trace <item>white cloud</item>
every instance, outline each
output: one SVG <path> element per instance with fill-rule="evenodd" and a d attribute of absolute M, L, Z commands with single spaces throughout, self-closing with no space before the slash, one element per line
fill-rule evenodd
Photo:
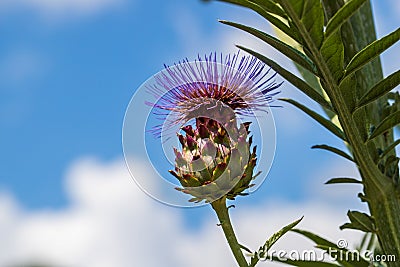
<path fill-rule="evenodd" d="M 0 266 L 34 261 L 48 263 L 56 266 L 93 267 L 126 266 L 172 266 L 176 267 L 233 266 L 234 262 L 225 241 L 220 228 L 216 226 L 215 216 L 206 219 L 203 225 L 195 230 L 188 230 L 183 216 L 186 209 L 178 209 L 163 205 L 153 200 L 140 191 L 128 174 L 122 160 L 105 164 L 92 159 L 83 159 L 73 164 L 65 179 L 66 193 L 71 203 L 69 207 L 58 211 L 46 210 L 31 212 L 23 210 L 15 199 L 4 193 L 0 193 L 0 251 Z M 355 232 L 339 232 L 336 227 L 346 220 L 344 212 L 331 205 L 320 204 L 318 200 L 312 202 L 293 204 L 276 200 L 254 206 L 242 205 L 231 211 L 235 226 L 241 241 L 255 250 L 267 237 L 284 225 L 304 215 L 305 218 L 300 227 L 313 230 L 334 240 L 343 237 L 350 241 L 358 240 Z M 294 234 L 290 234 L 279 242 L 277 248 L 282 249 L 298 249 L 311 248 L 311 242 Z"/>
<path fill-rule="evenodd" d="M 31 9 L 47 16 L 53 17 L 55 18 L 61 14 L 65 15 L 86 14 L 90 14 L 95 13 L 99 11 L 106 10 L 107 8 L 121 4 L 125 0 L 4 0 L 0 2 L 0 6 L 4 9 L 9 8 L 25 9 L 26 8 Z"/>

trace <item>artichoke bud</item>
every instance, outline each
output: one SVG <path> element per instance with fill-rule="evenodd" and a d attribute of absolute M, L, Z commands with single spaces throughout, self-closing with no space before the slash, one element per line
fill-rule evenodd
<path fill-rule="evenodd" d="M 222 162 L 218 164 L 215 168 L 213 172 L 213 176 L 214 180 L 216 180 L 223 174 L 226 169 L 227 165 L 225 162 Z"/>
<path fill-rule="evenodd" d="M 198 127 L 198 131 L 200 138 L 205 139 L 205 138 L 209 138 L 210 137 L 210 133 L 208 129 L 202 124 L 201 123 Z"/>
<path fill-rule="evenodd" d="M 203 158 L 208 157 L 215 157 L 217 149 L 213 142 L 208 139 L 205 139 L 204 145 L 202 146 L 201 153 Z"/>
<path fill-rule="evenodd" d="M 175 158 L 175 162 L 178 167 L 182 167 L 187 165 L 187 162 L 179 151 L 175 148 L 174 147 Z"/>
<path fill-rule="evenodd" d="M 187 126 L 182 127 L 182 130 L 189 136 L 194 137 L 195 134 L 191 125 L 187 125 Z"/>
<path fill-rule="evenodd" d="M 255 148 L 251 149 L 252 138 L 247 136 L 250 123 L 243 124 L 238 127 L 236 119 L 230 120 L 225 123 L 221 123 L 215 120 L 203 117 L 198 117 L 194 127 L 190 125 L 182 128 L 183 134 L 178 134 L 179 140 L 182 146 L 182 150 L 174 149 L 175 157 L 175 171 L 170 171 L 179 181 L 183 188 L 176 188 L 179 190 L 194 197 L 189 201 L 198 202 L 202 201 L 211 202 L 225 196 L 229 199 L 233 199 L 238 195 L 244 195 L 243 191 L 252 186 L 250 183 L 254 178 L 253 171 L 256 164 L 256 159 Z"/>
<path fill-rule="evenodd" d="M 184 135 L 178 134 L 177 133 L 179 141 L 182 146 L 183 149 L 185 146 L 185 142 L 186 144 L 185 139 L 183 136 Z"/>
<path fill-rule="evenodd" d="M 187 148 L 191 151 L 195 150 L 197 147 L 197 145 L 196 140 L 192 139 L 194 138 L 189 135 L 186 135 L 186 138 Z"/>

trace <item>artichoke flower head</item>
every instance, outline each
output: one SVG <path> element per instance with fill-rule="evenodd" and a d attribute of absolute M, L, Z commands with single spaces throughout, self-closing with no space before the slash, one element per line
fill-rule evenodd
<path fill-rule="evenodd" d="M 154 106 L 160 110 L 170 111 L 173 119 L 165 122 L 170 124 L 181 123 L 181 130 L 177 135 L 180 144 L 180 148 L 174 148 L 175 156 L 175 168 L 169 172 L 177 178 L 182 187 L 176 189 L 193 197 L 188 201 L 197 202 L 212 202 L 224 196 L 229 199 L 234 199 L 239 195 L 246 195 L 246 189 L 250 188 L 257 174 L 254 173 L 257 161 L 256 146 L 252 146 L 252 138 L 249 129 L 251 122 L 241 122 L 240 117 L 252 116 L 254 110 L 261 110 L 267 106 L 277 92 L 273 91 L 281 85 L 271 81 L 275 75 L 267 76 L 269 71 L 264 64 L 253 57 L 241 57 L 237 54 L 223 58 L 218 62 L 216 54 L 212 54 L 208 57 L 200 58 L 194 62 L 184 61 L 171 67 L 166 67 L 166 74 L 158 81 L 158 85 L 164 88 L 173 88 L 160 97 L 160 101 Z M 150 89 L 155 94 L 160 92 L 159 88 L 155 87 Z"/>

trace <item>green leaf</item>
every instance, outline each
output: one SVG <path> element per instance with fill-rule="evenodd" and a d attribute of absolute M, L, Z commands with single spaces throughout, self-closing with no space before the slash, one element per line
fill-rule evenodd
<path fill-rule="evenodd" d="M 377 245 L 377 235 L 374 233 L 365 233 L 370 235 L 370 239 L 367 246 L 366 245 L 366 249 L 371 251 L 374 250 L 376 251 Z"/>
<path fill-rule="evenodd" d="M 281 100 L 289 103 L 295 106 L 304 112 L 318 122 L 327 129 L 335 135 L 343 140 L 345 140 L 346 139 L 344 134 L 341 129 L 340 129 L 334 124 L 329 120 L 328 120 L 319 114 L 309 109 L 303 105 L 291 99 L 279 99 Z"/>
<path fill-rule="evenodd" d="M 279 231 L 273 234 L 255 254 L 251 259 L 250 267 L 255 266 L 260 259 L 260 258 L 264 257 L 272 246 L 284 235 L 289 231 L 299 224 L 303 217 L 301 217 L 301 218 L 280 229 Z"/>
<path fill-rule="evenodd" d="M 335 78 L 338 82 L 343 75 L 344 61 L 344 47 L 342 42 L 341 37 L 339 32 L 331 35 L 326 39 L 324 41 L 320 50 L 323 57 L 327 64 L 330 68 L 334 78 Z"/>
<path fill-rule="evenodd" d="M 319 94 L 322 95 L 323 99 L 327 101 L 328 102 L 325 103 L 330 105 L 329 108 L 328 108 L 320 103 L 319 103 L 323 109 L 325 113 L 329 118 L 331 120 L 336 116 L 336 112 L 334 112 L 332 106 L 329 103 L 329 98 L 326 94 L 320 83 L 318 78 L 313 74 L 301 66 L 295 63 L 295 65 L 301 76 L 307 84 Z M 319 102 L 315 100 L 314 98 L 315 102 Z"/>
<path fill-rule="evenodd" d="M 240 24 L 228 21 L 221 20 L 220 22 L 227 25 L 240 29 L 262 40 L 270 45 L 286 56 L 293 61 L 297 63 L 311 72 L 317 75 L 317 71 L 315 66 L 309 58 L 305 55 L 296 49 L 290 46 L 276 38 L 268 34 L 256 29 Z"/>
<path fill-rule="evenodd" d="M 311 232 L 304 230 L 298 229 L 294 229 L 290 231 L 292 231 L 302 235 L 308 238 L 313 241 L 316 245 L 320 245 L 333 248 L 338 248 L 337 245 L 330 241 L 315 234 Z"/>
<path fill-rule="evenodd" d="M 314 42 L 318 48 L 321 46 L 324 36 L 323 32 L 324 20 L 324 14 L 321 2 L 320 0 L 288 0 L 292 6 L 296 13 L 298 17 L 304 25 Z"/>
<path fill-rule="evenodd" d="M 298 33 L 297 29 L 289 27 L 281 20 L 273 15 L 271 15 L 268 13 L 266 13 L 263 17 L 266 19 L 277 28 L 279 29 L 296 42 L 300 44 L 303 42 L 301 38 L 299 33 Z"/>
<path fill-rule="evenodd" d="M 249 253 L 253 253 L 252 252 L 250 249 L 243 245 L 239 244 L 240 248 Z"/>
<path fill-rule="evenodd" d="M 301 18 L 303 13 L 304 4 L 305 0 L 288 0 L 288 1 L 299 18 Z"/>
<path fill-rule="evenodd" d="M 327 184 L 334 184 L 349 183 L 362 184 L 362 182 L 354 178 L 340 177 L 338 178 L 333 178 L 329 180 L 326 182 L 324 183 Z"/>
<path fill-rule="evenodd" d="M 325 32 L 325 38 L 326 38 L 337 31 L 343 23 L 344 24 L 367 0 L 352 0 L 350 1 L 349 1 L 337 11 L 333 17 L 328 21 Z"/>
<path fill-rule="evenodd" d="M 377 126 L 368 139 L 368 141 L 392 129 L 392 128 L 400 123 L 400 111 L 396 111 L 388 116 Z"/>
<path fill-rule="evenodd" d="M 367 249 L 370 250 L 368 249 L 370 248 L 366 247 L 369 242 L 368 239 L 371 240 L 372 237 L 373 239 L 374 234 L 370 233 L 364 233 L 361 241 L 359 245 L 357 245 L 355 249 L 359 251 L 365 250 Z"/>
<path fill-rule="evenodd" d="M 395 173 L 393 173 L 393 168 L 397 168 L 400 158 L 396 156 L 392 155 L 389 155 L 384 164 L 384 171 L 386 175 L 387 176 L 391 178 L 393 177 L 394 179 L 393 175 L 397 174 Z"/>
<path fill-rule="evenodd" d="M 384 150 L 380 156 L 380 159 L 384 158 L 387 154 L 391 151 L 399 144 L 400 144 L 400 139 L 398 139 L 390 145 Z"/>
<path fill-rule="evenodd" d="M 333 112 L 333 108 L 328 101 L 326 101 L 324 97 L 305 82 L 282 67 L 277 63 L 270 59 L 254 51 L 247 48 L 240 46 L 236 46 L 243 50 L 256 57 L 272 68 L 272 69 L 280 74 L 284 78 L 300 90 L 309 97 L 318 103 L 325 108 Z"/>
<path fill-rule="evenodd" d="M 312 88 L 321 95 L 326 101 L 330 102 L 330 100 L 326 92 L 322 87 L 318 77 L 308 70 L 298 64 L 294 62 L 295 66 L 299 72 L 304 81 Z M 283 42 L 295 48 L 300 51 L 304 50 L 304 47 L 300 44 L 297 43 L 291 39 L 281 31 L 275 27 L 274 30 L 275 33 L 277 38 Z M 336 113 L 332 111 L 331 107 L 329 109 L 323 106 L 322 105 L 323 110 L 330 120 L 336 116 Z"/>
<path fill-rule="evenodd" d="M 292 231 L 300 234 L 308 238 L 313 241 L 316 245 L 316 247 L 324 250 L 329 253 L 331 247 L 332 248 L 338 250 L 346 251 L 348 250 L 344 248 L 340 248 L 335 244 L 331 242 L 326 239 L 319 236 L 311 232 L 303 230 L 297 229 L 293 229 Z M 366 261 L 362 258 L 361 257 L 359 262 L 358 260 L 352 261 L 350 258 L 350 261 L 344 261 L 339 259 L 341 258 L 337 258 L 337 260 L 340 264 L 340 266 L 351 266 L 364 267 L 368 267 L 370 263 Z"/>
<path fill-rule="evenodd" d="M 296 0 L 274 0 L 281 5 L 291 19 L 292 24 L 296 27 L 303 40 L 304 51 L 306 55 L 313 59 L 314 63 L 321 74 L 321 81 L 324 80 L 325 82 L 324 88 L 326 89 L 329 96 L 333 95 L 327 90 L 332 90 L 338 86 L 334 81 L 334 78 L 329 67 L 323 58 L 320 53 L 320 48 L 313 38 L 310 32 L 300 18 L 297 11 L 295 10 L 294 5 L 298 4 Z M 316 6 L 320 7 L 322 3 L 318 0 Z M 320 13 L 323 21 L 323 11 L 321 7 Z M 311 20 L 315 19 L 310 17 L 309 19 Z M 298 1 L 299 3 L 305 1 Z"/>
<path fill-rule="evenodd" d="M 357 105 L 356 109 L 360 108 L 378 99 L 386 94 L 400 84 L 400 70 L 399 70 L 379 82 L 366 92 L 361 98 L 358 102 Z"/>
<path fill-rule="evenodd" d="M 321 47 L 323 40 L 324 36 L 323 32 L 324 22 L 324 13 L 321 1 L 319 0 L 307 0 L 303 12 L 303 16 L 301 20 L 307 28 L 317 47 Z"/>
<path fill-rule="evenodd" d="M 337 148 L 327 145 L 315 145 L 310 148 L 315 149 L 322 149 L 327 150 L 345 158 L 353 162 L 354 162 L 354 159 L 349 155 L 345 152 Z"/>
<path fill-rule="evenodd" d="M 301 76 L 304 80 L 310 86 L 317 92 L 321 95 L 325 94 L 324 93 L 324 91 L 320 84 L 317 76 L 312 73 L 308 70 L 298 64 L 294 62 L 296 67 L 299 72 Z"/>
<path fill-rule="evenodd" d="M 356 71 L 372 60 L 398 41 L 400 38 L 400 27 L 398 29 L 386 36 L 380 39 L 373 42 L 368 45 L 354 56 L 346 67 L 345 72 L 345 77 Z"/>
<path fill-rule="evenodd" d="M 345 104 L 348 108 L 348 110 L 352 111 L 354 110 L 356 106 L 357 96 L 357 88 L 358 84 L 357 81 L 358 78 L 355 73 L 353 73 L 342 82 L 339 86 L 340 93 L 341 93 L 345 102 Z M 366 135 L 364 123 L 363 123 L 361 129 L 364 130 L 362 137 L 364 141 L 367 137 Z M 357 121 L 358 117 L 357 119 L 354 119 Z"/>
<path fill-rule="evenodd" d="M 292 29 L 280 19 L 273 15 L 270 14 L 271 10 L 266 10 L 264 5 L 262 6 L 254 2 L 246 0 L 219 0 L 219 1 L 237 5 L 247 8 L 248 8 L 254 11 L 260 15 L 282 31 L 294 40 L 299 43 L 301 43 L 302 42 L 296 30 Z"/>
<path fill-rule="evenodd" d="M 267 11 L 273 14 L 275 14 L 282 17 L 283 18 L 287 17 L 285 13 L 277 4 L 270 0 L 251 0 L 251 2 L 253 2 L 257 4 L 263 8 Z"/>
<path fill-rule="evenodd" d="M 341 230 L 346 229 L 353 229 L 360 230 L 364 232 L 375 232 L 375 228 L 374 221 L 368 214 L 357 211 L 348 211 L 348 213 L 347 214 L 351 222 L 350 223 L 346 223 L 340 227 Z"/>
<path fill-rule="evenodd" d="M 263 251 L 267 252 L 282 236 L 299 224 L 303 218 L 302 216 L 301 218 L 285 226 L 275 233 L 267 240 L 263 246 Z"/>

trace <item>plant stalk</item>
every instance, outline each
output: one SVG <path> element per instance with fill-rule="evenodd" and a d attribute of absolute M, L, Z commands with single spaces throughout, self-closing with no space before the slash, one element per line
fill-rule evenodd
<path fill-rule="evenodd" d="M 368 169 L 374 168 L 374 165 L 364 168 L 360 168 L 364 183 L 364 190 L 368 203 L 371 214 L 375 220 L 376 233 L 382 248 L 385 253 L 389 255 L 395 255 L 398 261 L 400 254 L 400 193 L 390 181 L 387 177 L 382 176 L 378 177 L 370 173 Z M 342 33 L 346 52 L 345 61 L 346 64 L 359 50 L 376 39 L 373 17 L 372 12 L 371 5 L 368 0 L 363 7 L 356 13 L 348 23 L 342 26 Z M 358 88 L 362 91 L 357 93 L 357 98 L 366 92 L 365 91 L 383 78 L 380 60 L 377 58 L 367 66 L 361 70 L 357 72 L 357 76 Z M 359 122 L 360 127 L 359 131 L 361 131 L 364 124 L 371 123 L 376 126 L 382 119 L 382 109 L 387 101 L 386 97 L 369 106 L 364 114 L 353 114 L 354 123 Z M 344 5 L 344 1 L 340 0 L 333 1 L 327 0 L 322 0 L 329 19 L 342 6 Z M 375 138 L 373 147 L 387 148 L 393 141 L 393 132 L 388 132 L 385 137 Z M 366 151 L 357 156 L 360 158 L 356 161 L 359 167 L 361 159 L 365 157 Z M 383 182 L 379 185 L 374 182 L 374 178 L 379 179 Z M 395 262 L 388 262 L 388 266 L 396 266 Z M 358 146 L 362 146 L 362 144 L 352 143 L 353 147 Z M 355 39 L 355 29 L 358 33 Z"/>
<path fill-rule="evenodd" d="M 226 198 L 224 197 L 213 202 L 212 202 L 211 206 L 215 211 L 219 220 L 220 224 L 222 228 L 227 241 L 236 260 L 240 267 L 247 267 L 249 266 L 243 254 L 240 246 L 237 239 L 232 226 L 227 206 L 226 205 Z"/>
<path fill-rule="evenodd" d="M 398 191 L 387 177 L 381 173 L 371 157 L 354 119 L 343 97 L 340 93 L 339 86 L 333 77 L 329 67 L 323 58 L 304 26 L 287 0 L 279 0 L 285 9 L 293 19 L 294 24 L 297 26 L 313 56 L 316 64 L 319 68 L 322 75 L 326 83 L 326 91 L 331 101 L 337 112 L 339 121 L 346 135 L 348 143 L 352 146 L 354 156 L 362 175 L 366 193 L 366 196 L 372 198 L 368 200 L 372 215 L 375 219 L 377 233 L 385 254 L 390 255 L 395 255 L 397 260 L 400 256 L 400 227 L 399 220 L 400 208 L 399 201 L 400 199 Z M 388 262 L 389 266 L 396 266 L 396 264 Z"/>

